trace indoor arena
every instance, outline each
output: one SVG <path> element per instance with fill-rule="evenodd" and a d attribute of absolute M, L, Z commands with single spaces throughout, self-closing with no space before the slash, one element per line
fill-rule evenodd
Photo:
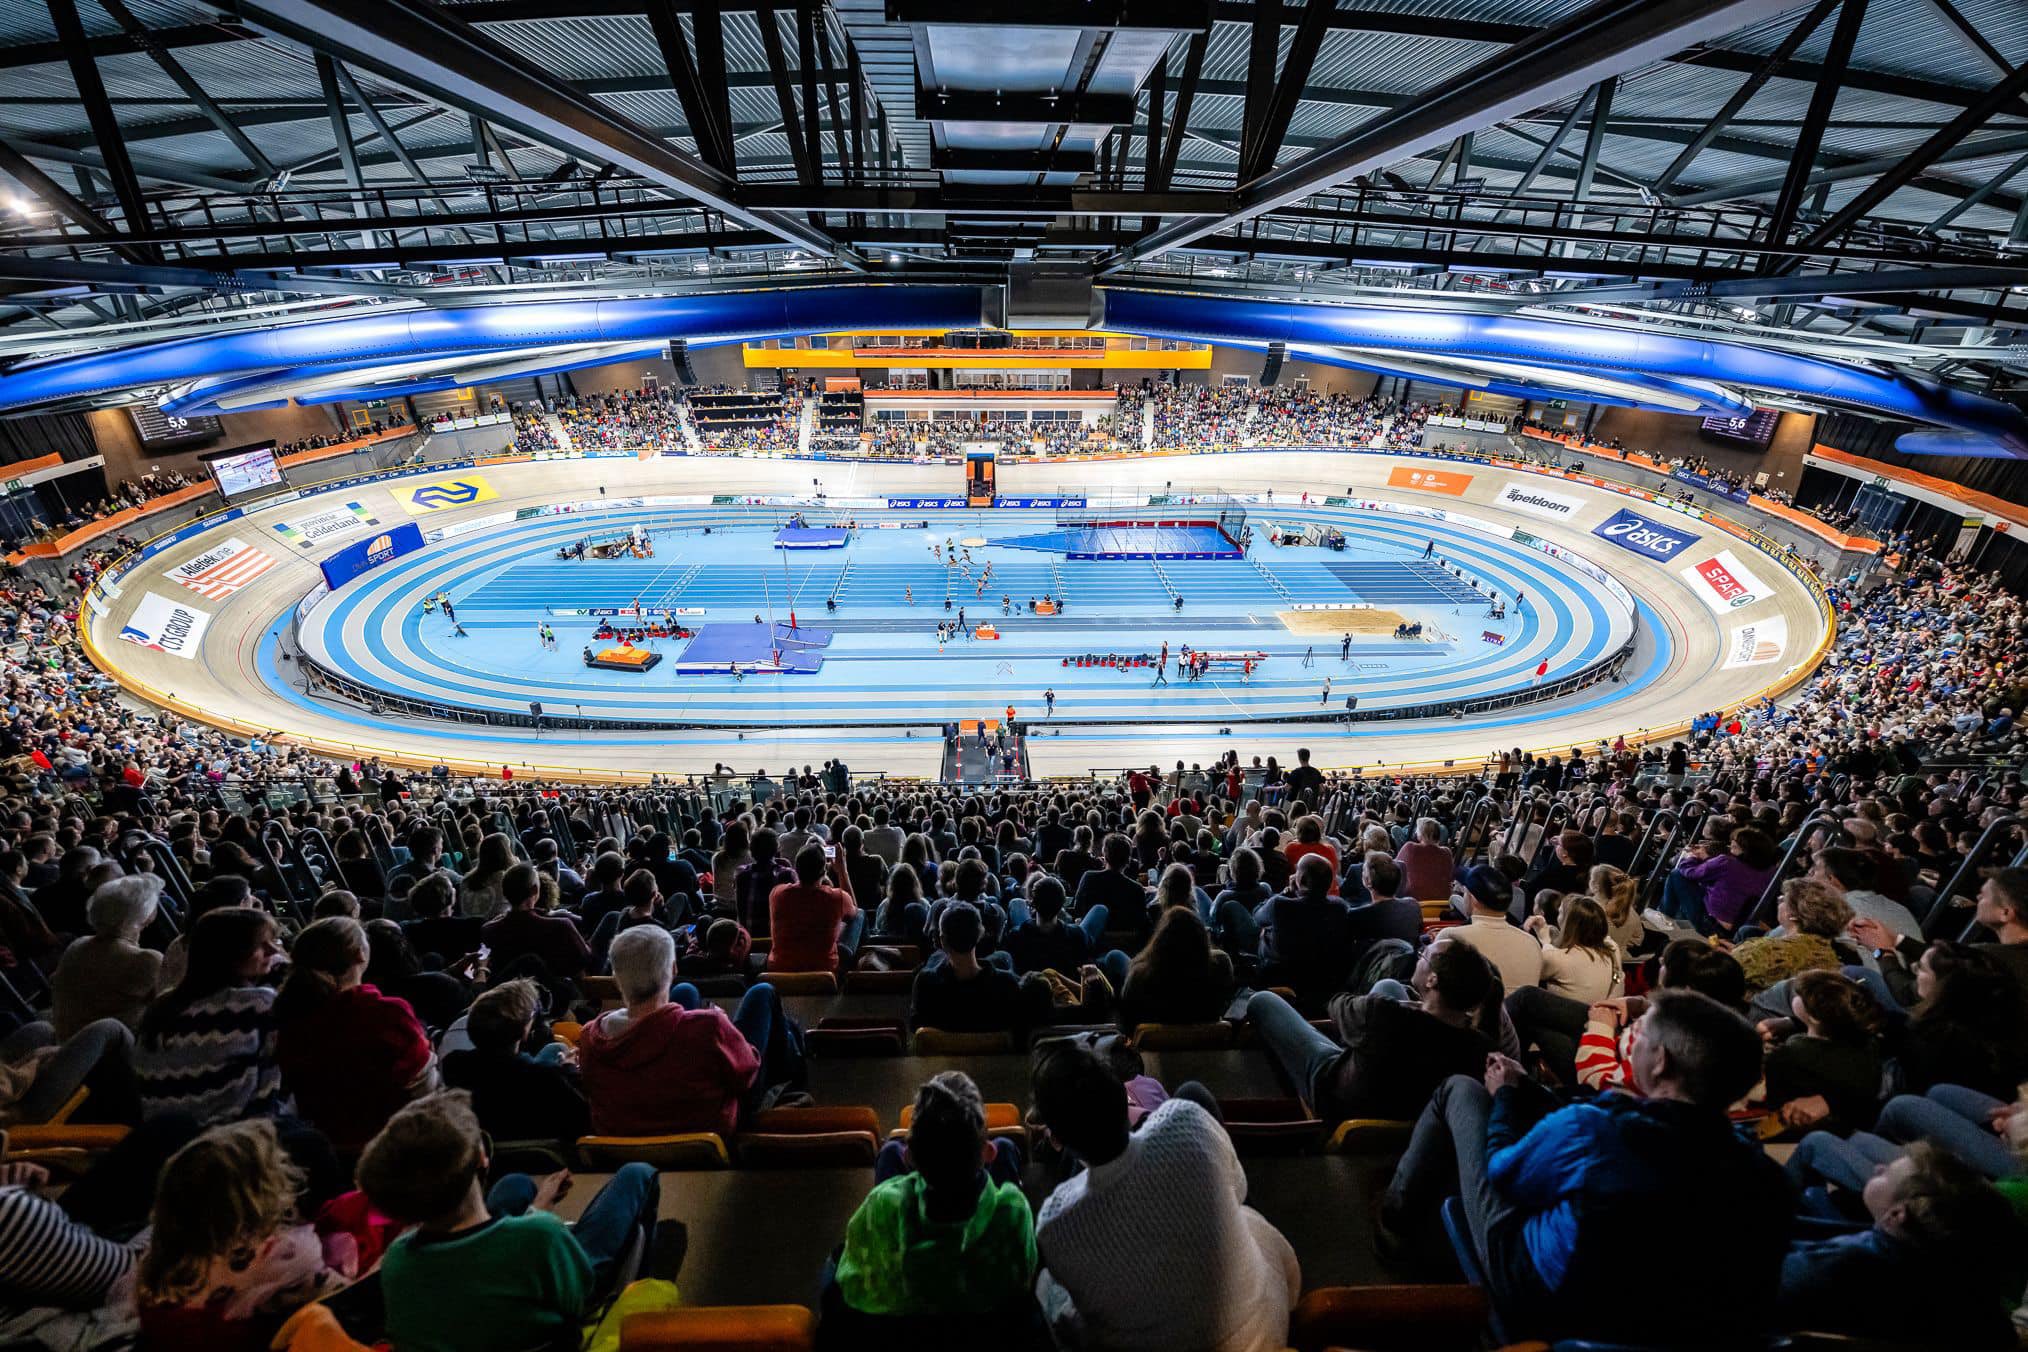
<path fill-rule="evenodd" d="M 2028 11 L 2015 0 L 1042 0 L 1023 6 L 856 0 L 0 0 L 0 1351 L 217 1352 L 2005 1352 L 2028 1344 L 2028 294 Z"/>

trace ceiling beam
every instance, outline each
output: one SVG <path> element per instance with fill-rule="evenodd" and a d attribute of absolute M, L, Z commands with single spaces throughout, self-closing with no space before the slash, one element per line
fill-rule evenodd
<path fill-rule="evenodd" d="M 141 226 L 147 221 L 145 202 L 135 168 L 130 160 L 116 115 L 107 100 L 106 90 L 73 0 L 46 0 L 59 41 L 65 46 L 70 71 L 94 134 L 104 168 L 129 228 Z"/>
<path fill-rule="evenodd" d="M 367 13 L 349 0 L 240 0 L 242 17 L 264 30 L 374 73 L 391 83 L 512 128 L 537 141 L 592 164 L 610 164 L 794 244 L 831 254 L 837 243 L 823 231 L 796 220 L 748 210 L 739 203 L 735 182 L 559 81 L 529 61 L 428 0 L 382 0 Z M 865 263 L 852 250 L 837 250 L 838 261 L 849 269 L 861 270 Z"/>
<path fill-rule="evenodd" d="M 1242 186 L 1240 209 L 1223 217 L 1177 222 L 1156 232 L 1101 264 L 1105 271 L 1158 257 L 1163 253 L 1422 150 L 1573 95 L 1607 77 L 1642 68 L 1703 37 L 1731 32 L 1783 8 L 1785 0 L 1679 0 L 1664 6 L 1645 0 L 1597 0 L 1581 12 L 1496 54 L 1405 107 L 1378 116 L 1312 155 Z"/>
<path fill-rule="evenodd" d="M 149 257 L 145 249 L 137 244 L 120 242 L 117 231 L 87 204 L 69 192 L 12 146 L 0 140 L 0 172 L 12 177 L 32 199 L 54 211 L 84 231 L 86 235 L 105 242 L 129 262 L 146 262 Z M 72 246 L 82 242 L 66 235 L 60 242 Z"/>
<path fill-rule="evenodd" d="M 1817 4 L 1784 38 L 1776 48 L 1743 82 L 1653 182 L 1652 189 L 1659 195 L 1667 195 L 1678 177 L 1685 172 L 1693 161 L 1716 140 L 1725 127 L 1787 62 L 1837 5 L 1840 0 L 1818 0 Z"/>
<path fill-rule="evenodd" d="M 1988 92 L 1986 99 L 1960 113 L 1870 184 L 1813 231 L 1805 241 L 1806 247 L 1836 236 L 1867 215 L 1913 179 L 1952 146 L 1962 141 L 2001 105 L 2028 89 L 2028 65 L 2023 65 L 1995 84 Z"/>
<path fill-rule="evenodd" d="M 182 25 L 151 30 L 146 44 L 130 32 L 92 37 L 85 41 L 82 49 L 94 58 L 124 55 L 148 51 L 150 46 L 163 51 L 194 46 L 258 39 L 259 34 L 237 24 L 220 22 L 209 24 Z M 0 69 L 13 69 L 68 61 L 71 55 L 69 46 L 60 38 L 56 41 L 20 43 L 0 47 Z"/>
<path fill-rule="evenodd" d="M 1843 0 L 1802 127 L 1798 133 L 1789 167 L 1785 172 L 1764 235 L 1770 242 L 1786 239 L 1801 208 L 1810 173 L 1817 166 L 1823 133 L 1843 83 L 1842 79 L 1866 12 L 1867 0 Z"/>

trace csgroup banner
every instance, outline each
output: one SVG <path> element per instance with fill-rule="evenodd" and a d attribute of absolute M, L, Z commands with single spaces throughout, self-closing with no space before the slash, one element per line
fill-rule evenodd
<path fill-rule="evenodd" d="M 133 614 L 120 630 L 119 638 L 125 642 L 187 660 L 194 658 L 210 620 L 210 614 L 185 603 L 150 591 L 142 597 Z"/>
<path fill-rule="evenodd" d="M 422 548 L 424 541 L 420 528 L 411 520 L 365 540 L 343 548 L 322 563 L 322 570 L 327 583 L 334 592 L 354 578 L 395 558 Z"/>
<path fill-rule="evenodd" d="M 1697 535 L 1672 525 L 1665 525 L 1623 508 L 1591 532 L 1620 547 L 1656 560 L 1669 560 L 1700 540 Z"/>

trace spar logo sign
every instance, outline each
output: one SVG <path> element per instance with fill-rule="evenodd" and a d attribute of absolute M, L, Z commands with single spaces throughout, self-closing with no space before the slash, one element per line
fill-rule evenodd
<path fill-rule="evenodd" d="M 1593 529 L 1593 534 L 1630 551 L 1658 560 L 1670 560 L 1688 546 L 1697 543 L 1699 537 L 1688 532 L 1653 521 L 1629 510 L 1622 509 L 1605 522 Z"/>
<path fill-rule="evenodd" d="M 1750 606 L 1769 595 L 1768 589 L 1732 551 L 1722 549 L 1714 555 L 1679 571 L 1696 594 L 1721 615 Z"/>
<path fill-rule="evenodd" d="M 210 619 L 210 615 L 193 607 L 151 592 L 146 594 L 120 632 L 119 639 L 140 647 L 188 660 L 194 658 Z"/>

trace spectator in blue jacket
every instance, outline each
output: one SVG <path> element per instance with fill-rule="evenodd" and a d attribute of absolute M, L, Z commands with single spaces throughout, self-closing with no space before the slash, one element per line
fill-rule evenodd
<path fill-rule="evenodd" d="M 1865 1339 L 1968 1350 L 2013 1349 L 2017 1342 L 2008 1312 L 2021 1293 L 2028 1236 L 2009 1202 L 1974 1169 L 1934 1144 L 1921 1141 L 1875 1171 L 1862 1192 L 1873 1226 L 1855 1233 L 1796 1243 L 1781 1267 L 1779 1316 L 1783 1328 L 1838 1333 Z"/>
<path fill-rule="evenodd" d="M 1777 1167 L 1733 1129 L 1726 1112 L 1759 1078 L 1762 1048 L 1754 1027 L 1719 1003 L 1692 991 L 1661 991 L 1634 1029 L 1630 1058 L 1636 1095 L 1610 1091 L 1594 1100 L 1546 1112 L 1548 1096 L 1509 1056 L 1489 1055 L 1483 1083 L 1461 1075 L 1446 1081 L 1426 1108 L 1384 1199 L 1378 1232 L 1383 1247 L 1402 1244 L 1409 1221 L 1436 1216 L 1445 1194 L 1459 1194 L 1473 1245 L 1510 1338 L 1576 1338 L 1708 1346 L 1735 1345 L 1772 1323 L 1782 1257 L 1791 1223 L 1790 1194 Z M 1626 1256 L 1638 1251 L 1646 1268 L 1674 1280 L 1721 1283 L 1723 1298 L 1654 1304 L 1652 1286 L 1627 1279 Z"/>

